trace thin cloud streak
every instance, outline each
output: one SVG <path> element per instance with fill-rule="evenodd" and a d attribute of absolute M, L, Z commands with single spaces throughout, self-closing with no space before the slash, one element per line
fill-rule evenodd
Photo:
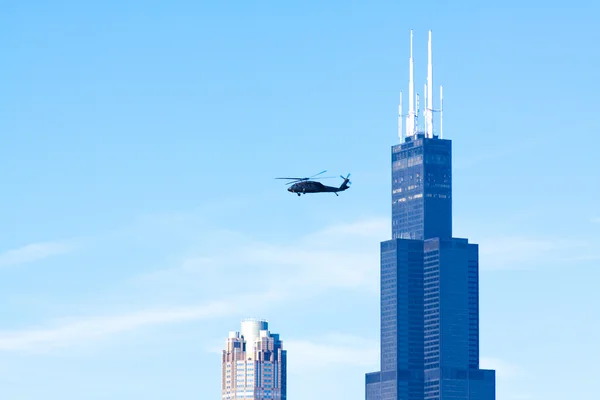
<path fill-rule="evenodd" d="M 74 243 L 62 242 L 41 242 L 26 245 L 19 248 L 13 249 L 0 254 L 0 267 L 25 264 L 43 260 L 55 256 L 67 254 L 75 250 L 76 246 Z"/>
<path fill-rule="evenodd" d="M 235 268 L 237 276 L 235 281 L 228 280 L 228 284 L 231 289 L 237 284 L 247 288 L 254 282 L 263 287 L 274 289 L 290 281 L 295 283 L 294 287 L 302 286 L 304 290 L 319 291 L 325 288 L 337 288 L 361 290 L 378 290 L 379 241 L 386 228 L 381 219 L 373 218 L 326 228 L 311 234 L 277 243 L 260 241 L 238 233 L 222 232 L 213 233 L 220 239 L 181 259 L 178 267 L 159 270 L 140 276 L 137 281 L 143 284 L 165 285 L 166 282 L 173 287 L 189 287 L 203 285 L 224 280 L 229 271 Z M 285 274 L 280 274 L 283 268 Z"/>
<path fill-rule="evenodd" d="M 276 294 L 268 293 L 261 294 L 236 296 L 224 301 L 215 301 L 200 305 L 144 310 L 127 314 L 108 316 L 85 317 L 68 321 L 56 327 L 28 330 L 17 332 L 0 332 L 0 351 L 29 351 L 33 352 L 44 351 L 59 347 L 64 347 L 77 344 L 83 341 L 88 341 L 137 329 L 147 326 L 152 326 L 211 319 L 237 314 L 245 310 L 243 304 L 265 304 L 277 298 Z"/>

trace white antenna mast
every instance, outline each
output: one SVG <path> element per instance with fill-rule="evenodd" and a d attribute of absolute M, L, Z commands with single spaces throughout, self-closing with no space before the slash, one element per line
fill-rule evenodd
<path fill-rule="evenodd" d="M 443 88 L 444 87 L 440 86 L 440 139 L 444 138 L 443 137 L 443 129 L 442 131 L 443 125 L 442 126 L 443 119 Z"/>
<path fill-rule="evenodd" d="M 414 74 L 413 51 L 413 32 L 411 28 L 410 35 L 410 47 L 409 70 L 409 108 L 407 118 L 407 130 L 406 135 L 410 136 L 414 135 L 415 131 L 415 120 L 414 97 Z"/>
<path fill-rule="evenodd" d="M 413 131 L 415 135 L 418 133 L 418 120 L 419 102 L 419 94 L 416 94 L 416 112 L 413 117 L 414 124 Z"/>
<path fill-rule="evenodd" d="M 402 123 L 403 116 L 402 112 L 403 108 L 402 99 L 402 92 L 400 92 L 400 96 L 398 114 L 398 134 L 400 142 L 401 143 L 403 143 L 403 121 Z"/>
<path fill-rule="evenodd" d="M 432 32 L 433 31 L 429 30 L 428 49 L 428 65 L 427 86 L 428 92 L 426 96 L 426 107 L 427 111 L 426 120 L 426 137 L 433 137 L 433 95 L 432 91 L 433 87 L 432 80 Z"/>
<path fill-rule="evenodd" d="M 427 135 L 427 123 L 428 119 L 427 100 L 427 84 L 424 84 L 424 104 L 423 113 L 424 129 L 425 137 L 429 137 Z"/>

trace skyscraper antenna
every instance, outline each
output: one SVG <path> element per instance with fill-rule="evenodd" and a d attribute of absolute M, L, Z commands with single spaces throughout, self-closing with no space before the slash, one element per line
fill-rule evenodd
<path fill-rule="evenodd" d="M 413 120 L 414 124 L 413 131 L 415 135 L 418 133 L 418 120 L 419 102 L 419 94 L 416 94 L 416 111 L 413 116 Z"/>
<path fill-rule="evenodd" d="M 427 134 L 428 127 L 427 126 L 428 117 L 427 102 L 427 84 L 424 84 L 424 100 L 423 115 L 424 127 L 423 131 L 425 132 L 425 136 L 428 137 Z"/>
<path fill-rule="evenodd" d="M 444 138 L 443 137 L 443 113 L 443 88 L 444 87 L 440 86 L 440 139 Z"/>
<path fill-rule="evenodd" d="M 414 135 L 415 131 L 415 119 L 414 96 L 414 73 L 413 50 L 413 32 L 411 28 L 410 33 L 410 46 L 409 69 L 409 108 L 407 118 L 407 130 L 406 135 L 410 136 Z"/>
<path fill-rule="evenodd" d="M 403 117 L 403 113 L 402 92 L 400 92 L 399 106 L 398 113 L 398 136 L 401 144 L 402 142 L 403 144 L 403 120 L 402 122 Z"/>
<path fill-rule="evenodd" d="M 433 137 L 433 95 L 432 88 L 433 90 L 432 73 L 432 32 L 433 31 L 429 30 L 428 49 L 428 63 L 427 82 L 427 86 L 428 92 L 426 96 L 426 107 L 427 111 L 426 122 L 426 137 Z"/>

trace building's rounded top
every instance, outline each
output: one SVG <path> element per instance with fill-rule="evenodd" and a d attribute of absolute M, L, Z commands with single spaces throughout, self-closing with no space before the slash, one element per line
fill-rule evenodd
<path fill-rule="evenodd" d="M 254 322 L 263 323 L 267 323 L 269 322 L 265 319 L 259 318 L 245 318 L 241 320 L 243 321 L 241 322 Z"/>
<path fill-rule="evenodd" d="M 249 331 L 255 332 L 255 336 L 258 336 L 260 330 L 268 330 L 268 323 L 266 320 L 254 319 L 247 319 L 242 321 L 241 325 L 242 329 L 242 335 L 247 335 Z"/>
<path fill-rule="evenodd" d="M 247 319 L 241 322 L 241 334 L 246 342 L 246 351 L 249 357 L 254 359 L 254 351 L 257 340 L 259 340 L 260 336 L 260 332 L 264 330 L 268 330 L 268 324 L 266 320 L 252 319 Z"/>

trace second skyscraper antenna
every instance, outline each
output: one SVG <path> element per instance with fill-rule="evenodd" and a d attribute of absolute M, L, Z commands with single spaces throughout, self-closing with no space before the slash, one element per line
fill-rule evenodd
<path fill-rule="evenodd" d="M 426 99 L 427 103 L 425 106 L 427 111 L 426 122 L 426 136 L 431 138 L 433 135 L 433 97 L 432 66 L 432 32 L 433 31 L 429 30 L 428 47 L 428 60 L 427 83 L 427 90 Z"/>
<path fill-rule="evenodd" d="M 415 116 L 414 101 L 415 97 L 414 92 L 414 72 L 413 49 L 413 32 L 411 28 L 410 35 L 410 46 L 409 69 L 409 108 L 407 117 L 406 130 L 406 136 L 408 137 L 413 136 L 416 131 L 415 128 Z"/>

